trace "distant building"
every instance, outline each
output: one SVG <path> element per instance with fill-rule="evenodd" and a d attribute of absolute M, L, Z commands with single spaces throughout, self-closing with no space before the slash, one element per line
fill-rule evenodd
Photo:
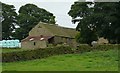
<path fill-rule="evenodd" d="M 99 37 L 97 43 L 100 44 L 108 44 L 110 42 L 108 40 L 102 37 L 100 39 Z"/>
<path fill-rule="evenodd" d="M 54 45 L 63 44 L 68 45 L 74 47 L 75 47 L 77 43 L 76 43 L 75 39 L 75 35 L 78 33 L 75 29 L 69 28 L 61 27 L 55 24 L 50 24 L 39 22 L 41 23 L 39 23 L 29 32 L 29 36 L 22 40 L 21 43 L 22 48 L 26 49 L 30 49 L 43 48 L 48 47 L 50 45 Z"/>
<path fill-rule="evenodd" d="M 19 40 L 4 40 L 0 41 L 0 47 L 5 48 L 14 48 L 19 47 L 20 49 L 21 45 L 21 44 Z"/>

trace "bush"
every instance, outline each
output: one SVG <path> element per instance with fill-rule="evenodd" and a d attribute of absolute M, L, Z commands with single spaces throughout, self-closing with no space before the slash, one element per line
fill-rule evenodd
<path fill-rule="evenodd" d="M 79 45 L 76 50 L 75 53 L 79 53 L 82 52 L 80 53 L 85 52 L 97 50 L 105 50 L 103 51 L 111 49 L 116 49 L 120 48 L 120 45 L 115 44 L 117 45 L 113 44 L 107 44 L 94 46 L 92 47 L 86 44 L 81 44 L 83 45 Z"/>
<path fill-rule="evenodd" d="M 78 53 L 87 52 L 91 50 L 91 47 L 89 45 L 85 44 L 82 44 L 76 47 L 78 48 L 76 49 L 75 53 Z"/>
<path fill-rule="evenodd" d="M 93 47 L 90 46 L 85 44 L 86 45 L 80 45 L 75 49 L 70 48 L 72 47 L 66 46 L 62 46 L 51 48 L 53 47 L 49 48 L 39 49 L 34 50 L 30 50 L 22 51 L 14 52 L 2 53 L 2 62 L 7 62 L 22 61 L 35 59 L 39 59 L 47 57 L 54 55 L 68 54 L 77 53 L 81 53 L 90 51 L 99 50 L 103 50 L 116 49 L 120 48 L 120 45 L 100 45 Z"/>
<path fill-rule="evenodd" d="M 105 50 L 114 49 L 118 49 L 119 45 L 115 44 L 117 45 L 113 44 L 105 44 L 103 45 L 98 45 L 95 47 L 93 47 L 95 51 L 96 50 Z"/>
<path fill-rule="evenodd" d="M 44 58 L 50 56 L 55 55 L 66 54 L 73 53 L 73 52 L 70 47 L 60 46 L 61 47 L 48 48 L 40 49 L 32 50 L 22 51 L 16 52 L 2 53 L 2 62 L 8 62 L 21 61 L 29 60 L 36 59 Z"/>

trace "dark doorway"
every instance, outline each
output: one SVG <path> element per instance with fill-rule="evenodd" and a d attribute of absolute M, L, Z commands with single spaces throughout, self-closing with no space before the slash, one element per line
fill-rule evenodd
<path fill-rule="evenodd" d="M 53 37 L 49 39 L 48 40 L 49 45 L 50 44 L 54 44 L 54 37 Z"/>

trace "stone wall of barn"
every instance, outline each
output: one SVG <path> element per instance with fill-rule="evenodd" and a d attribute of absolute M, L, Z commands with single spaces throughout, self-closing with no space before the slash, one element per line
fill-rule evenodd
<path fill-rule="evenodd" d="M 54 37 L 54 44 L 62 44 L 63 42 L 61 37 L 55 36 Z"/>
<path fill-rule="evenodd" d="M 24 49 L 33 49 L 46 48 L 47 46 L 47 44 L 45 40 L 41 41 L 25 41 L 21 43 L 21 47 Z"/>
<path fill-rule="evenodd" d="M 54 39 L 54 44 L 63 44 L 68 45 L 72 47 L 76 47 L 77 45 L 77 43 L 75 39 L 74 38 L 64 37 L 59 36 L 55 36 Z"/>

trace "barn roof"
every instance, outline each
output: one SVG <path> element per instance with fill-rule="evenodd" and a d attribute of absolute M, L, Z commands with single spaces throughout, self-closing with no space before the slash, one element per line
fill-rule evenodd
<path fill-rule="evenodd" d="M 75 36 L 78 32 L 74 29 L 72 28 L 68 28 L 59 26 L 56 24 L 51 24 L 40 22 L 39 21 L 38 25 L 34 26 L 37 27 L 43 27 L 50 32 L 52 36 L 61 36 L 66 37 L 75 38 Z M 36 29 L 32 28 L 35 29 L 30 31 L 36 31 L 36 30 L 40 28 L 34 28 Z M 37 34 L 38 33 L 39 35 L 39 32 L 35 33 Z M 33 33 L 34 33 L 35 32 L 33 32 Z"/>
<path fill-rule="evenodd" d="M 51 36 L 29 36 L 24 39 L 20 41 L 22 42 L 27 41 L 41 41 L 39 40 L 43 41 L 42 40 L 47 40 L 53 37 Z M 42 39 L 42 38 L 43 38 L 44 39 Z"/>

